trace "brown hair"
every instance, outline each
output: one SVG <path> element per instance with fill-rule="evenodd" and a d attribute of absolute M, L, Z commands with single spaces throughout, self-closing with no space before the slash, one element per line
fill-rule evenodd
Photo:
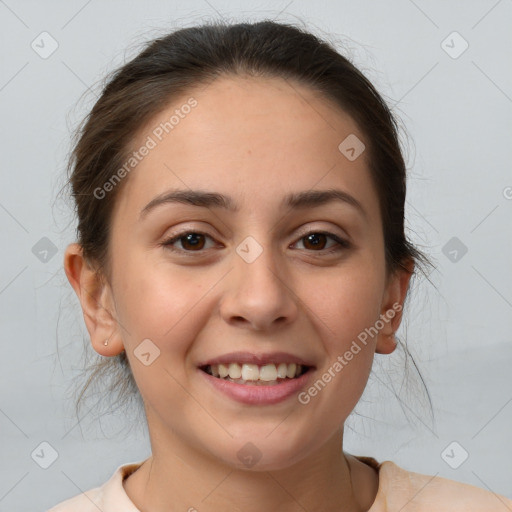
<path fill-rule="evenodd" d="M 406 195 L 406 167 L 400 147 L 397 122 L 385 102 L 368 79 L 330 44 L 301 28 L 271 21 L 229 24 L 216 22 L 178 30 L 146 43 L 146 47 L 134 58 L 108 76 L 101 95 L 75 134 L 74 146 L 68 165 L 68 175 L 78 219 L 77 236 L 85 258 L 98 272 L 101 277 L 108 280 L 110 275 L 109 240 L 112 212 L 116 199 L 128 177 L 123 178 L 104 199 L 98 199 L 93 191 L 101 187 L 122 167 L 130 151 L 130 144 L 140 128 L 174 99 L 199 85 L 208 83 L 220 76 L 236 75 L 278 77 L 308 86 L 337 104 L 353 118 L 364 135 L 369 157 L 371 175 L 379 195 L 385 245 L 386 268 L 388 273 L 404 268 L 412 261 L 425 274 L 423 267 L 431 264 L 428 258 L 408 241 L 404 232 L 404 207 Z M 119 397 L 118 405 L 131 394 L 139 395 L 124 351 L 119 356 L 108 358 L 100 357 L 81 392 L 77 407 L 89 385 L 99 377 L 106 376 L 110 382 L 110 388 L 103 387 L 102 393 L 115 392 Z"/>

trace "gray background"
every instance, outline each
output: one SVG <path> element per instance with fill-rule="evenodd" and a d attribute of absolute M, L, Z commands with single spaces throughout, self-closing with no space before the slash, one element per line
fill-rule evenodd
<path fill-rule="evenodd" d="M 221 17 L 235 21 L 271 18 L 282 21 L 304 20 L 312 31 L 344 46 L 343 51 L 367 74 L 401 117 L 409 135 L 407 156 L 410 173 L 406 213 L 409 237 L 430 255 L 437 267 L 428 280 L 418 278 L 411 291 L 407 330 L 403 324 L 398 335 L 406 339 L 432 396 L 436 418 L 435 425 L 422 405 L 421 387 L 403 384 L 403 359 L 400 355 L 378 356 L 364 397 L 346 426 L 345 451 L 393 461 L 409 470 L 463 481 L 512 498 L 512 377 L 512 174 L 511 169 L 512 73 L 510 69 L 512 4 L 509 0 L 455 1 L 283 1 L 249 2 L 219 0 L 163 1 L 0 1 L 0 67 L 1 148 L 0 227 L 2 233 L 0 279 L 0 307 L 2 350 L 0 377 L 0 512 L 45 510 L 60 501 L 105 482 L 120 464 L 142 460 L 150 454 L 145 425 L 129 433 L 117 433 L 120 427 L 135 420 L 115 413 L 93 421 L 94 411 L 78 423 L 73 413 L 72 385 L 82 363 L 82 334 L 86 332 L 78 302 L 62 271 L 63 250 L 74 238 L 74 224 L 68 205 L 56 198 L 63 181 L 71 131 L 92 105 L 104 74 L 135 54 L 143 41 L 171 29 Z M 47 59 L 39 54 L 51 48 L 51 38 L 39 35 L 46 30 L 59 46 Z M 59 456 L 46 470 L 41 467 L 53 448 Z M 460 461 L 463 448 L 470 456 L 454 470 L 448 463 Z"/>

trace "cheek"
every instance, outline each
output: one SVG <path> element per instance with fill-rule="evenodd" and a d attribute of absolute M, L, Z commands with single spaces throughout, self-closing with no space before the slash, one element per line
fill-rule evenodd
<path fill-rule="evenodd" d="M 326 357 L 324 365 L 319 371 L 318 377 L 329 389 L 321 400 L 335 400 L 344 410 L 343 415 L 348 413 L 357 402 L 365 387 L 372 366 L 376 342 L 375 331 L 371 328 L 379 318 L 382 292 L 382 277 L 378 266 L 362 265 L 360 261 L 354 260 L 354 264 L 344 266 L 336 274 L 332 274 L 321 281 L 315 291 L 306 295 L 304 290 L 302 296 L 307 298 L 307 305 L 313 313 L 310 317 L 315 321 L 315 329 L 322 342 Z M 323 390 L 321 382 L 317 387 Z"/>
<path fill-rule="evenodd" d="M 133 264 L 124 267 L 125 271 L 118 281 L 117 299 L 119 323 L 123 326 L 123 339 L 133 375 L 144 401 L 155 410 L 159 410 L 159 404 L 166 403 L 180 404 L 186 397 L 183 392 L 188 386 L 189 373 L 185 365 L 189 351 L 203 324 L 203 316 L 207 319 L 199 300 L 207 291 L 209 287 L 199 287 L 179 272 L 170 273 L 157 265 Z"/>
<path fill-rule="evenodd" d="M 122 271 L 118 275 L 116 294 L 116 306 L 119 320 L 125 329 L 123 336 L 133 352 L 144 339 L 150 339 L 159 349 L 162 354 L 174 359 L 181 358 L 196 335 L 201 323 L 198 318 L 201 308 L 197 300 L 206 293 L 205 285 L 200 286 L 178 269 L 171 272 L 170 267 L 152 263 L 150 264 L 142 257 L 138 258 L 132 257 L 131 261 L 125 260 Z"/>
<path fill-rule="evenodd" d="M 316 279 L 314 289 L 310 286 L 302 291 L 301 296 L 305 298 L 307 306 L 314 314 L 318 327 L 324 335 L 329 353 L 342 351 L 366 329 L 375 324 L 379 317 L 382 297 L 382 277 L 378 268 L 373 268 L 368 265 L 361 265 L 359 261 L 354 260 L 353 264 L 340 268 L 338 272 L 332 272 L 322 278 L 320 282 Z"/>

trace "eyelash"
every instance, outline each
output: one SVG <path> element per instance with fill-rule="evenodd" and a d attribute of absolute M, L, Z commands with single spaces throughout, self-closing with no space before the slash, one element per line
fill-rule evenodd
<path fill-rule="evenodd" d="M 201 255 L 205 250 L 193 251 L 188 251 L 184 249 L 176 249 L 171 245 L 183 238 L 187 235 L 192 234 L 202 235 L 209 238 L 214 239 L 206 233 L 200 231 L 190 230 L 170 237 L 162 241 L 160 245 L 171 251 L 184 253 L 188 256 L 193 257 L 197 255 Z M 300 241 L 313 234 L 320 234 L 325 235 L 337 242 L 338 246 L 330 249 L 325 249 L 321 251 L 316 251 L 312 250 L 307 252 L 314 252 L 331 254 L 343 250 L 349 249 L 351 245 L 348 241 L 334 234 L 327 231 L 322 231 L 312 230 L 302 235 L 297 241 Z"/>

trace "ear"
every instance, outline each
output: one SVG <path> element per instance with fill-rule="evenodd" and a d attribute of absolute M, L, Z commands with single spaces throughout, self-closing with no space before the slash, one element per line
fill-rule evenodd
<path fill-rule="evenodd" d="M 403 307 L 407 292 L 410 279 L 414 270 L 414 261 L 410 260 L 388 277 L 382 305 L 381 314 L 380 318 L 383 320 L 384 324 L 383 328 L 379 330 L 376 346 L 376 353 L 383 354 L 389 354 L 393 352 L 397 346 L 395 336 L 395 332 L 399 329 L 403 314 Z"/>
<path fill-rule="evenodd" d="M 69 245 L 66 249 L 64 257 L 64 267 L 66 275 L 80 301 L 83 312 L 85 322 L 94 350 L 100 354 L 109 357 L 117 355 L 124 350 L 119 324 L 115 318 L 115 311 L 111 288 L 104 278 L 86 262 L 83 256 L 82 248 L 79 244 L 75 243 Z M 108 339 L 108 345 L 103 343 Z"/>

